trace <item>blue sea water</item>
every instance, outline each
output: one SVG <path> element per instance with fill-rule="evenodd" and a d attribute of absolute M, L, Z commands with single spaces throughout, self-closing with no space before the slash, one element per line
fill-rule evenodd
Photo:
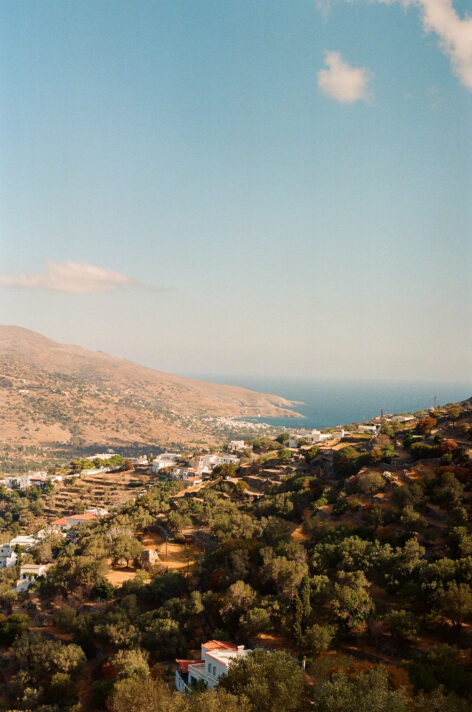
<path fill-rule="evenodd" d="M 233 376 L 225 375 L 210 377 L 206 374 L 205 380 L 250 388 L 260 392 L 276 394 L 293 401 L 302 401 L 303 404 L 293 406 L 295 410 L 303 415 L 303 419 L 283 418 L 265 418 L 259 419 L 277 426 L 312 428 L 330 427 L 364 421 L 380 414 L 382 408 L 385 413 L 412 412 L 433 406 L 435 397 L 438 405 L 464 400 L 472 395 L 472 383 L 405 382 L 393 381 L 356 381 L 319 379 L 309 380 Z"/>

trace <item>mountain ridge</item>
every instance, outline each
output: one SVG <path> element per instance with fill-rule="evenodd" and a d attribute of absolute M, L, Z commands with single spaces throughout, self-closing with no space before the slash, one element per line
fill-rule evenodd
<path fill-rule="evenodd" d="M 280 416 L 297 415 L 291 408 L 294 403 L 276 395 L 261 393 L 237 386 L 217 384 L 168 373 L 76 345 L 61 344 L 39 333 L 17 326 L 0 326 L 0 440 L 15 442 L 27 440 L 30 444 L 70 444 L 87 445 L 108 442 L 114 445 L 161 443 L 203 444 L 214 440 L 217 434 L 211 426 L 211 418 L 233 418 L 257 416 Z"/>

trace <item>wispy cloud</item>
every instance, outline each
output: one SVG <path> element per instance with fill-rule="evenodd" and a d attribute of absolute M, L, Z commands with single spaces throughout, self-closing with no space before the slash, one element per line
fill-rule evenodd
<path fill-rule="evenodd" d="M 368 85 L 372 75 L 370 71 L 365 68 L 354 67 L 345 62 L 339 52 L 327 51 L 325 54 L 325 62 L 326 68 L 319 71 L 317 75 L 318 86 L 322 92 L 338 101 L 342 103 L 353 103 L 359 100 L 365 100 L 369 97 Z"/>
<path fill-rule="evenodd" d="M 24 289 L 40 289 L 80 294 L 87 294 L 113 291 L 131 286 L 140 286 L 140 282 L 129 276 L 116 271 L 102 268 L 84 263 L 64 262 L 56 262 L 48 261 L 44 271 L 39 273 L 31 272 L 19 274 L 0 274 L 0 286 Z"/>
<path fill-rule="evenodd" d="M 453 4 L 453 0 L 370 0 L 370 1 L 388 5 L 401 3 L 404 7 L 415 6 L 419 8 L 423 27 L 426 33 L 436 33 L 441 51 L 449 57 L 453 71 L 465 87 L 472 89 L 472 17 L 467 14 L 461 18 Z"/>

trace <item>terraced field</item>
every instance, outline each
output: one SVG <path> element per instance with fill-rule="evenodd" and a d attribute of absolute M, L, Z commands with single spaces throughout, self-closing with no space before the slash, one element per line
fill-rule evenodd
<path fill-rule="evenodd" d="M 139 491 L 147 487 L 154 477 L 145 473 L 128 471 L 126 472 L 102 473 L 83 476 L 74 480 L 67 480 L 55 483 L 54 492 L 44 501 L 44 519 L 48 523 L 66 514 L 74 513 L 83 507 L 88 508 L 100 507 L 109 508 L 115 505 L 119 505 L 136 496 Z"/>

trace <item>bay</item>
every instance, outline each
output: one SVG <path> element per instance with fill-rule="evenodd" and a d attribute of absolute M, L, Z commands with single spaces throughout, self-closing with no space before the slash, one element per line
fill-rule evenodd
<path fill-rule="evenodd" d="M 302 414 L 303 418 L 258 418 L 253 420 L 263 421 L 278 426 L 312 428 L 324 428 L 364 421 L 380 414 L 382 409 L 386 413 L 397 413 L 410 412 L 433 407 L 436 399 L 437 406 L 466 399 L 472 396 L 472 383 L 461 383 L 439 382 L 354 380 L 265 378 L 266 377 L 225 375 L 211 376 L 198 376 L 214 382 L 241 386 L 261 392 L 275 394 L 300 403 L 293 406 L 296 411 Z"/>

